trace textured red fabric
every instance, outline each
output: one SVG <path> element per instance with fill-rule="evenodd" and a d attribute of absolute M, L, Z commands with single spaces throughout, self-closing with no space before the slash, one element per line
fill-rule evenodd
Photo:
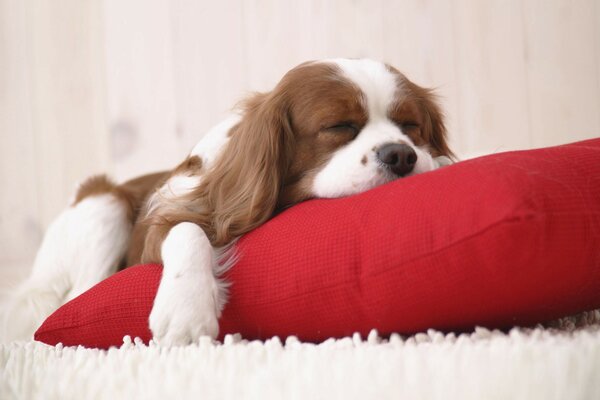
<path fill-rule="evenodd" d="M 230 300 L 220 321 L 221 334 L 240 332 L 249 339 L 296 335 L 302 340 L 317 341 L 359 332 L 365 336 L 374 327 L 383 335 L 393 332 L 412 333 L 426 329 L 461 330 L 476 326 L 505 327 L 535 323 L 586 310 L 600 307 L 600 139 L 551 148 L 497 154 L 466 161 L 429 173 L 400 180 L 359 195 L 342 199 L 309 201 L 289 209 L 246 236 L 238 243 L 239 262 L 226 276 L 232 284 Z M 115 275 L 58 309 L 37 331 L 35 339 L 50 344 L 80 345 L 103 348 L 121 344 L 124 335 L 138 336 L 147 342 L 150 337 L 147 321 L 161 273 L 160 265 L 135 266 Z"/>

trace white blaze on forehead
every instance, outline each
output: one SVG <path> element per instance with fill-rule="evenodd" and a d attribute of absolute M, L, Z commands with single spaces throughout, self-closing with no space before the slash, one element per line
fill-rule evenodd
<path fill-rule="evenodd" d="M 364 95 L 365 107 L 367 109 L 370 120 L 382 118 L 386 118 L 389 107 L 394 101 L 397 95 L 398 86 L 398 82 L 395 75 L 389 71 L 385 64 L 373 60 L 365 59 L 334 59 L 329 61 L 340 67 L 342 73 L 358 87 Z"/>

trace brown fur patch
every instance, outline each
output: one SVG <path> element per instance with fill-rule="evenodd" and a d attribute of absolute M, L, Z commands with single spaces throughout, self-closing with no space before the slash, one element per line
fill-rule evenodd
<path fill-rule="evenodd" d="M 148 198 L 156 189 L 162 185 L 169 175 L 169 172 L 157 172 L 159 173 L 148 174 L 128 181 L 118 186 L 122 192 L 127 194 L 127 198 L 130 203 L 132 212 L 131 220 L 136 222 L 133 229 L 126 260 L 125 266 L 129 266 L 137 264 L 141 258 L 141 254 L 144 246 L 145 234 L 141 234 L 144 228 L 140 221 L 140 216 Z M 134 261 L 130 261 L 131 257 Z"/>
<path fill-rule="evenodd" d="M 331 157 L 336 150 L 353 140 L 358 131 L 366 124 L 368 116 L 362 102 L 362 92 L 355 84 L 341 76 L 339 67 L 329 64 L 309 64 L 288 73 L 287 92 L 290 97 L 288 113 L 294 135 L 294 151 L 290 153 L 289 166 L 277 205 L 278 209 L 287 207 L 312 197 L 311 188 L 315 176 Z M 342 127 L 345 125 L 355 126 L 355 130 Z"/>
<path fill-rule="evenodd" d="M 127 265 L 129 266 L 144 263 L 162 263 L 161 250 L 161 246 L 169 231 L 175 225 L 166 221 L 164 224 L 155 223 L 151 224 L 146 221 L 138 221 L 134 227 L 131 243 L 127 255 Z"/>
<path fill-rule="evenodd" d="M 127 208 L 127 217 L 133 224 L 135 212 L 133 199 L 131 198 L 131 194 L 114 183 L 105 175 L 96 175 L 89 178 L 82 183 L 78 189 L 73 203 L 73 207 L 83 200 L 90 197 L 106 194 L 112 195 L 123 203 Z"/>
<path fill-rule="evenodd" d="M 156 173 L 148 174 L 127 181 L 117 187 L 122 194 L 123 192 L 131 205 L 132 213 L 132 220 L 136 221 L 141 210 L 150 194 L 165 181 L 169 173 L 167 172 L 160 172 Z"/>
<path fill-rule="evenodd" d="M 79 202 L 88 197 L 95 196 L 103 194 L 111 193 L 116 190 L 116 185 L 105 175 L 97 175 L 88 178 L 81 184 L 77 191 L 73 205 L 77 205 Z"/>
<path fill-rule="evenodd" d="M 395 74 L 402 90 L 402 95 L 397 96 L 397 102 L 390 109 L 388 117 L 401 127 L 404 133 L 418 146 L 427 146 L 433 157 L 444 156 L 454 158 L 454 154 L 450 149 L 447 143 L 447 135 L 445 126 L 443 121 L 444 117 L 437 103 L 436 97 L 431 89 L 422 88 L 409 80 L 395 68 L 388 65 L 388 70 Z"/>
<path fill-rule="evenodd" d="M 146 211 L 145 204 L 151 194 L 166 182 L 171 177 L 177 175 L 193 176 L 202 174 L 203 160 L 198 156 L 191 156 L 186 159 L 170 172 L 166 172 L 144 177 L 138 179 L 143 179 L 146 184 L 143 188 L 143 201 L 138 204 L 138 214 L 136 223 L 133 230 L 128 251 L 126 264 L 129 266 L 141 263 L 161 262 L 161 256 L 160 251 L 162 243 L 169 231 L 177 222 L 177 218 L 175 218 L 160 208 L 150 216 L 146 217 Z M 129 182 L 128 186 L 129 190 L 134 189 L 132 183 L 138 183 L 136 186 L 139 190 L 139 182 Z"/>
<path fill-rule="evenodd" d="M 365 154 L 361 159 L 361 163 L 362 165 L 366 165 L 367 163 L 367 157 Z"/>

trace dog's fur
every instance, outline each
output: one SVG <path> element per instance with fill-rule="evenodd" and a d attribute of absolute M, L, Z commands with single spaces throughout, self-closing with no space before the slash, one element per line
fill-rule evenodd
<path fill-rule="evenodd" d="M 117 186 L 103 176 L 89 178 L 79 188 L 71 204 L 50 226 L 37 256 L 31 277 L 13 294 L 4 314 L 5 339 L 28 338 L 49 313 L 123 266 L 151 262 L 164 263 L 164 271 L 149 322 L 155 340 L 162 344 L 187 344 L 202 335 L 218 335 L 218 318 L 226 300 L 225 285 L 218 280 L 219 272 L 233 262 L 233 257 L 223 257 L 223 249 L 244 234 L 266 222 L 275 213 L 304 200 L 317 197 L 337 197 L 355 194 L 398 178 L 432 170 L 447 163 L 452 154 L 448 147 L 442 115 L 431 92 L 414 84 L 394 68 L 371 60 L 334 59 L 301 64 L 287 73 L 273 91 L 254 95 L 242 104 L 240 110 L 208 133 L 181 164 L 171 171 L 148 175 Z"/>

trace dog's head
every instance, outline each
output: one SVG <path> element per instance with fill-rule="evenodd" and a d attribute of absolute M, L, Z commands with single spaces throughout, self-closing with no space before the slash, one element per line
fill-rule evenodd
<path fill-rule="evenodd" d="M 436 167 L 435 158 L 452 156 L 446 141 L 446 134 L 441 112 L 430 90 L 417 86 L 391 66 L 371 60 L 334 59 L 304 63 L 288 72 L 272 92 L 255 94 L 243 104 L 241 121 L 230 131 L 230 141 L 205 181 L 205 189 L 212 193 L 210 201 L 215 215 L 221 215 L 221 235 L 238 236 L 264 222 L 274 211 L 310 198 L 337 197 L 355 194 L 396 179 L 432 170 Z"/>

